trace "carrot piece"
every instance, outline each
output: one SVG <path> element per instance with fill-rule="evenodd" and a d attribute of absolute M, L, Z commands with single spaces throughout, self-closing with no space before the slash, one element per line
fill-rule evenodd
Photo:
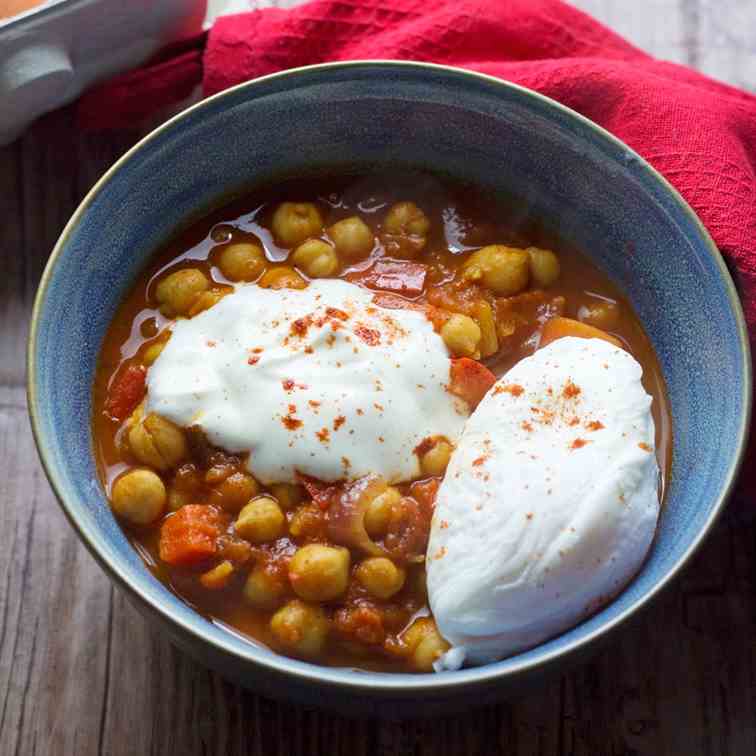
<path fill-rule="evenodd" d="M 104 411 L 115 420 L 121 421 L 125 419 L 142 400 L 146 392 L 146 368 L 142 365 L 129 364 L 125 369 L 119 372 L 113 381 L 109 389 L 107 398 L 104 405 Z"/>
<path fill-rule="evenodd" d="M 407 296 L 419 295 L 424 289 L 427 272 L 427 266 L 424 264 L 406 261 L 378 260 L 366 270 L 352 272 L 346 276 L 347 280 L 369 288 L 393 292 Z"/>
<path fill-rule="evenodd" d="M 217 548 L 217 540 L 222 531 L 223 517 L 215 508 L 207 505 L 186 505 L 164 521 L 160 531 L 159 553 L 162 561 L 175 566 L 190 566 L 198 564 L 215 555 Z"/>
<path fill-rule="evenodd" d="M 495 375 L 482 364 L 474 359 L 466 358 L 451 359 L 449 391 L 464 400 L 470 405 L 471 409 L 475 409 L 486 393 L 496 381 Z"/>
<path fill-rule="evenodd" d="M 581 338 L 597 338 L 608 342 L 620 348 L 624 348 L 620 340 L 606 332 L 593 326 L 572 319 L 561 317 L 556 317 L 547 321 L 543 326 L 540 344 L 539 346 L 543 347 L 552 342 L 560 338 L 571 336 Z"/>

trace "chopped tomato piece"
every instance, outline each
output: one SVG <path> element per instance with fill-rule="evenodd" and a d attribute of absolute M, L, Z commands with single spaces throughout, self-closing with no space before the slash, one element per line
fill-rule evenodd
<path fill-rule="evenodd" d="M 486 393 L 496 381 L 495 375 L 482 364 L 474 359 L 466 358 L 451 359 L 449 391 L 464 400 L 470 405 L 471 409 L 475 409 Z"/>
<path fill-rule="evenodd" d="M 434 306 L 450 312 L 465 314 L 471 317 L 477 317 L 480 303 L 487 301 L 483 292 L 477 285 L 458 281 L 430 288 L 427 295 L 429 303 Z"/>
<path fill-rule="evenodd" d="M 117 374 L 110 387 L 104 406 L 105 412 L 116 420 L 121 421 L 125 419 L 143 399 L 146 391 L 146 368 L 142 365 L 131 364 Z"/>
<path fill-rule="evenodd" d="M 159 553 L 162 561 L 175 566 L 191 566 L 196 565 L 214 556 L 217 549 L 217 541 L 223 529 L 224 519 L 220 512 L 210 505 L 186 505 L 165 520 L 161 527 L 159 547 Z"/>
<path fill-rule="evenodd" d="M 426 510 L 432 511 L 435 505 L 435 501 L 440 483 L 439 478 L 432 478 L 425 480 L 412 483 L 410 487 L 410 495 Z"/>
<path fill-rule="evenodd" d="M 384 292 L 377 292 L 373 297 L 373 302 L 378 306 L 388 309 L 408 309 L 424 313 L 429 309 L 427 305 L 421 303 L 410 301 L 396 294 Z"/>
<path fill-rule="evenodd" d="M 347 280 L 372 289 L 394 292 L 407 296 L 419 295 L 424 289 L 428 266 L 424 264 L 407 261 L 379 260 L 365 270 L 350 273 L 346 276 Z"/>
<path fill-rule="evenodd" d="M 597 338 L 608 342 L 620 348 L 624 348 L 621 341 L 607 332 L 582 322 L 564 317 L 556 317 L 547 321 L 543 327 L 542 334 L 539 347 L 543 347 L 552 342 L 560 338 L 571 336 L 581 338 Z"/>
<path fill-rule="evenodd" d="M 333 484 L 329 484 L 312 477 L 297 472 L 297 477 L 312 499 L 315 504 L 322 510 L 328 509 L 334 497 L 338 491 L 338 486 Z"/>
<path fill-rule="evenodd" d="M 430 304 L 425 304 L 407 300 L 396 294 L 384 292 L 377 292 L 373 298 L 373 302 L 377 305 L 386 309 L 407 309 L 423 313 L 426 317 L 433 325 L 435 331 L 439 332 L 444 323 L 451 317 L 451 313 Z"/>
<path fill-rule="evenodd" d="M 382 644 L 386 635 L 383 623 L 383 618 L 381 610 L 374 606 L 364 604 L 356 606 L 340 608 L 334 615 L 334 627 L 337 632 L 344 636 L 366 644 Z"/>

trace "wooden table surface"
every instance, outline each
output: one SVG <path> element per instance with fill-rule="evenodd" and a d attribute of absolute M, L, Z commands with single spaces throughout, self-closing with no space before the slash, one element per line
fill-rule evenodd
<path fill-rule="evenodd" d="M 86 136 L 76 132 L 69 112 L 62 111 L 34 126 L 24 137 L 0 152 L 0 755 L 67 754 L 293 755 L 326 756 L 493 754 L 584 756 L 752 755 L 756 753 L 756 524 L 747 507 L 731 508 L 689 569 L 655 605 L 617 635 L 609 647 L 586 666 L 517 701 L 470 712 L 441 719 L 386 723 L 352 720 L 262 699 L 222 679 L 170 646 L 114 588 L 77 539 L 55 502 L 37 459 L 25 408 L 24 347 L 34 292 L 47 257 L 66 220 L 97 177 L 132 143 L 136 135 Z M 753 89 L 756 82 L 756 4 L 751 0 L 580 0 L 576 3 L 654 54 L 692 65 L 737 85 Z"/>

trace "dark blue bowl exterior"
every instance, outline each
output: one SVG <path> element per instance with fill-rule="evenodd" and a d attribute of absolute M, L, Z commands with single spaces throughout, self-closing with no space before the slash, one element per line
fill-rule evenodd
<path fill-rule="evenodd" d="M 579 644 L 632 608 L 667 578 L 707 524 L 732 472 L 748 410 L 748 360 L 739 313 L 728 279 L 694 216 L 636 155 L 575 115 L 521 89 L 450 69 L 406 65 L 356 64 L 312 69 L 264 79 L 215 98 L 167 125 L 137 149 L 97 189 L 63 237 L 39 302 L 30 365 L 37 436 L 49 473 L 74 522 L 101 560 L 146 602 L 172 618 L 169 631 L 184 646 L 230 674 L 270 692 L 337 704 L 346 697 L 344 682 L 356 692 L 400 698 L 417 693 L 450 701 L 468 684 L 504 691 L 517 672 L 545 660 L 559 667 L 553 655 Z M 398 164 L 425 167 L 479 182 L 523 198 L 565 238 L 586 252 L 630 297 L 658 352 L 669 388 L 675 427 L 673 472 L 658 537 L 648 562 L 627 590 L 602 611 L 569 632 L 516 657 L 482 668 L 423 679 L 327 669 L 279 657 L 201 619 L 148 573 L 111 514 L 97 478 L 90 435 L 91 387 L 99 346 L 119 302 L 157 247 L 225 195 L 278 176 L 341 166 L 390 166 Z M 263 668 L 244 660 L 265 661 Z"/>

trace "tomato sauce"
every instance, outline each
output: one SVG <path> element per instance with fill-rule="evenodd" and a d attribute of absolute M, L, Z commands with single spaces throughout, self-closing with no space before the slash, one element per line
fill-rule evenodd
<path fill-rule="evenodd" d="M 536 349 L 545 318 L 557 315 L 578 320 L 596 303 L 610 303 L 616 314 L 608 330 L 642 365 L 644 386 L 653 399 L 657 454 L 664 484 L 671 466 L 671 414 L 660 367 L 649 340 L 629 302 L 608 277 L 536 219 L 527 216 L 521 204 L 489 194 L 472 186 L 424 174 L 384 174 L 290 180 L 255 191 L 224 205 L 182 231 L 153 258 L 122 303 L 104 340 L 94 386 L 93 434 L 98 468 L 108 496 L 117 477 L 136 463 L 125 442 L 123 421 L 140 401 L 144 390 L 144 360 L 149 348 L 166 340 L 172 320 L 160 312 L 155 295 L 156 284 L 169 273 L 182 268 L 198 268 L 219 287 L 232 286 L 217 264 L 219 250 L 230 241 L 251 241 L 264 246 L 268 269 L 285 267 L 289 250 L 277 244 L 270 230 L 272 212 L 281 201 L 314 202 L 328 225 L 356 214 L 375 232 L 379 240 L 369 257 L 345 265 L 337 276 L 375 291 L 377 303 L 387 306 L 422 307 L 444 319 L 449 312 L 478 313 L 480 290 L 452 285 L 471 252 L 489 244 L 550 249 L 558 255 L 561 270 L 558 280 L 544 293 L 528 291 L 518 297 L 490 299 L 500 328 L 499 349 L 480 361 L 498 377 Z M 209 591 L 194 568 L 170 566 L 160 559 L 160 521 L 150 526 L 125 525 L 130 539 L 154 574 L 200 613 L 246 639 L 286 652 L 269 629 L 272 611 L 249 607 L 241 595 L 248 565 L 264 563 L 272 576 L 286 583 L 286 567 L 297 547 L 310 542 L 329 543 L 326 512 L 330 500 L 305 486 L 301 501 L 286 509 L 287 528 L 296 530 L 270 544 L 249 545 L 231 533 L 215 543 L 216 560 L 204 564 L 206 568 L 223 559 L 234 564 L 234 574 L 218 588 Z M 343 598 L 324 604 L 332 629 L 329 641 L 314 660 L 324 664 L 390 671 L 413 670 L 401 634 L 415 618 L 428 614 L 422 561 L 415 555 L 404 563 L 405 585 L 391 600 L 377 601 L 353 578 Z M 224 504 L 212 477 L 224 480 L 245 469 L 243 459 L 191 444 L 191 460 L 177 472 L 159 472 L 167 486 L 185 487 L 193 503 Z M 380 223 L 390 205 L 407 199 L 417 203 L 431 222 L 424 250 L 411 260 L 391 258 L 389 245 L 381 242 Z M 408 505 L 406 519 L 395 535 L 421 549 L 439 477 L 398 486 Z M 482 394 L 489 388 L 480 362 L 467 360 L 475 366 L 456 365 L 457 371 L 475 374 L 465 385 Z M 212 527 L 225 528 L 234 515 L 224 512 Z M 353 565 L 361 557 L 352 549 Z"/>

